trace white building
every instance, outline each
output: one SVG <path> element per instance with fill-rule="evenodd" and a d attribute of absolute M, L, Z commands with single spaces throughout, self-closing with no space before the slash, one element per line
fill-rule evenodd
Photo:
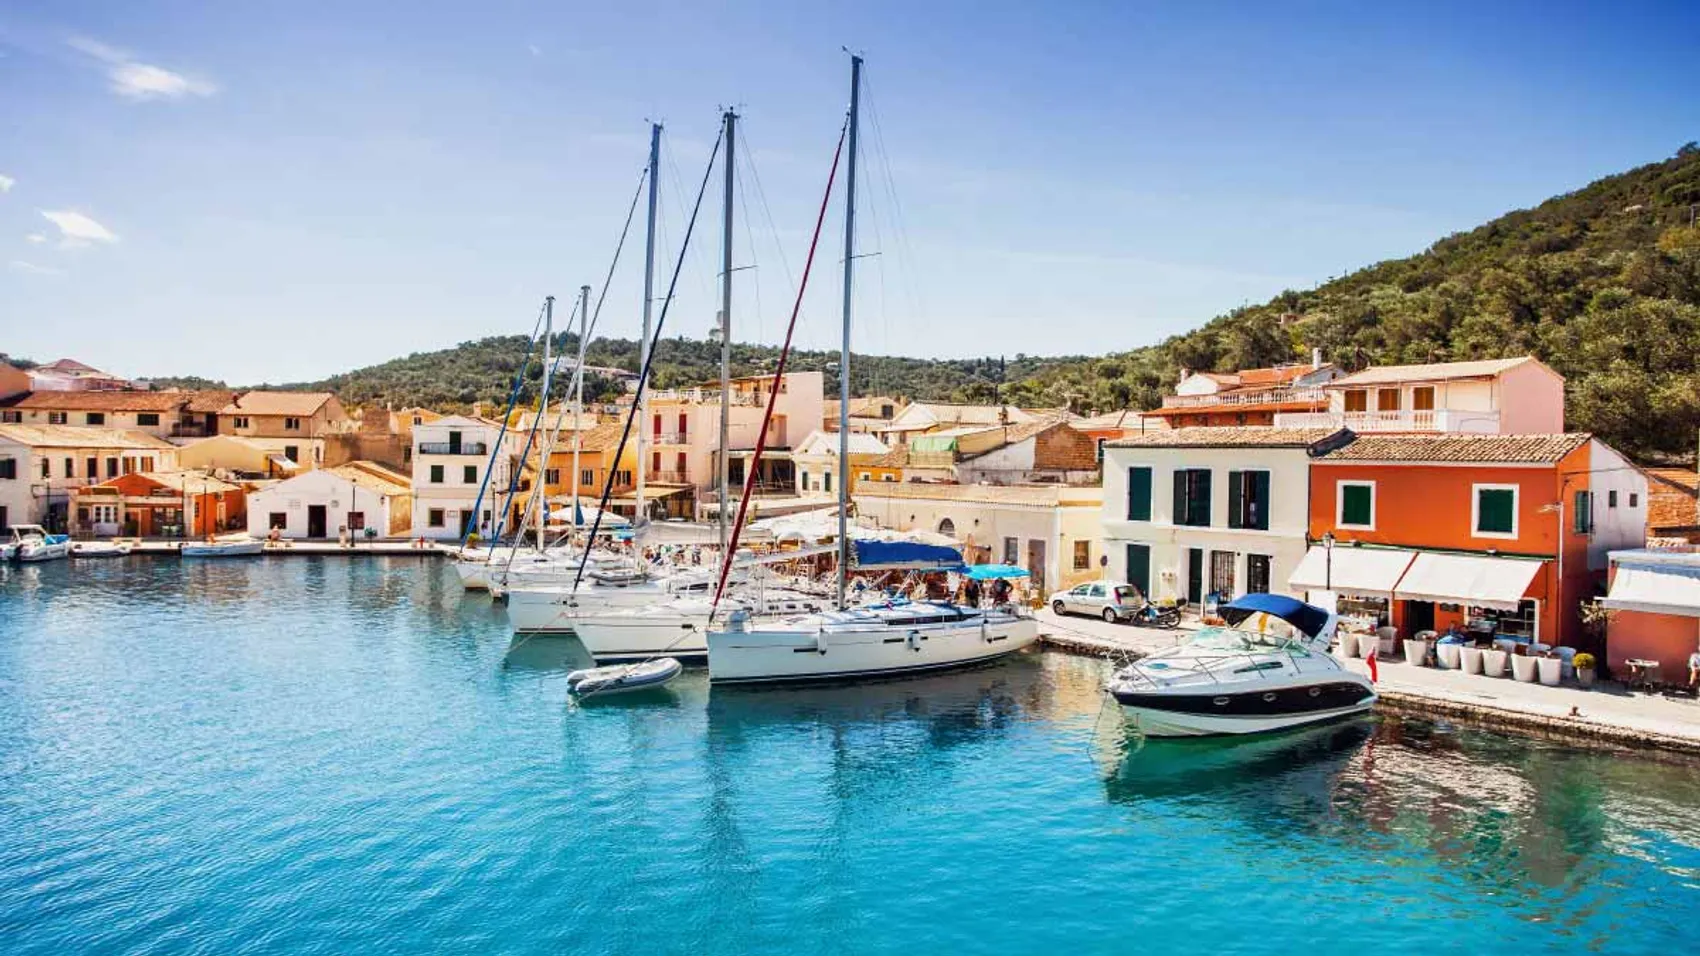
<path fill-rule="evenodd" d="M 407 478 L 369 462 L 356 462 L 331 468 L 310 471 L 249 493 L 246 502 L 250 531 L 257 536 L 277 528 L 283 538 L 335 538 L 345 527 L 358 541 L 369 527 L 381 536 L 407 533 L 412 521 L 412 492 Z"/>
<path fill-rule="evenodd" d="M 1357 433 L 1390 432 L 1459 432 L 1493 434 L 1556 434 L 1564 432 L 1564 378 L 1536 358 L 1526 357 L 1413 365 L 1371 367 L 1324 384 L 1328 408 L 1320 412 L 1278 412 L 1273 421 L 1278 428 L 1345 427 Z"/>
<path fill-rule="evenodd" d="M 474 528 L 487 539 L 493 532 L 500 502 L 507 493 L 524 436 L 509 429 L 504 438 L 502 424 L 485 419 L 452 415 L 415 426 L 412 430 L 412 535 L 443 540 L 458 540 Z M 502 446 L 491 472 L 491 450 L 500 442 Z"/>
<path fill-rule="evenodd" d="M 796 494 L 803 497 L 835 498 L 840 471 L 839 463 L 840 433 L 833 431 L 816 430 L 803 439 L 792 452 L 796 471 Z M 873 434 L 851 431 L 848 435 L 851 467 L 850 488 L 855 491 L 859 480 L 875 480 L 868 464 L 887 453 L 891 450 Z"/>
<path fill-rule="evenodd" d="M 176 471 L 178 464 L 175 445 L 140 431 L 69 425 L 0 424 L 0 529 L 12 524 L 36 523 L 52 528 L 67 528 L 72 490 L 135 472 Z"/>
<path fill-rule="evenodd" d="M 1102 532 L 1111 578 L 1129 582 L 1154 598 L 1183 598 L 1197 606 L 1210 592 L 1231 596 L 1253 591 L 1288 592 L 1287 580 L 1307 552 L 1310 459 L 1350 440 L 1350 433 L 1339 429 L 1291 429 L 1260 427 L 1197 427 L 1151 432 L 1104 445 Z"/>

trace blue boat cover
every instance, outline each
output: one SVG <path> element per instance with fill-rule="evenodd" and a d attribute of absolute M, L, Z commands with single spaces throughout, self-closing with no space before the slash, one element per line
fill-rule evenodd
<path fill-rule="evenodd" d="M 1025 569 L 1018 566 L 1006 564 L 984 564 L 969 566 L 966 571 L 966 577 L 977 580 L 985 580 L 1028 577 L 1030 573 Z"/>
<path fill-rule="evenodd" d="M 1305 634 L 1313 637 L 1320 633 L 1327 623 L 1330 615 L 1326 610 L 1286 596 L 1263 593 L 1249 593 L 1221 606 L 1218 613 L 1231 625 L 1236 625 L 1256 613 L 1266 613 L 1286 621 Z"/>
<path fill-rule="evenodd" d="M 962 556 L 956 548 L 908 542 L 887 542 L 868 540 L 851 541 L 853 566 L 862 569 L 900 569 L 957 570 L 962 567 Z"/>

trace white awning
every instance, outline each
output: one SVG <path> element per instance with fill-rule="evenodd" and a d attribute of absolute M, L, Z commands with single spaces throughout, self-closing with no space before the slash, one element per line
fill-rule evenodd
<path fill-rule="evenodd" d="M 1366 548 L 1336 545 L 1333 549 L 1331 570 L 1329 566 L 1328 548 L 1312 546 L 1288 580 L 1294 591 L 1318 591 L 1331 590 L 1336 593 L 1355 596 L 1388 598 L 1397 588 L 1398 582 L 1418 553 L 1402 549 Z"/>
<path fill-rule="evenodd" d="M 1544 562 L 1537 560 L 1423 552 L 1417 555 L 1397 587 L 1401 599 L 1451 603 L 1505 610 L 1516 610 L 1534 578 L 1542 569 Z"/>
<path fill-rule="evenodd" d="M 1700 568 L 1663 565 L 1635 565 L 1619 564 L 1613 577 L 1609 594 L 1602 602 L 1607 608 L 1694 617 L 1700 617 Z"/>

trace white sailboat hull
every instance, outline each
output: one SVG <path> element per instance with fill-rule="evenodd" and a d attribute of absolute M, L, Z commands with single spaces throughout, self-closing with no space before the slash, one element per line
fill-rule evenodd
<path fill-rule="evenodd" d="M 644 659 L 660 654 L 696 663 L 707 661 L 707 634 L 711 624 L 725 622 L 735 606 L 754 605 L 758 619 L 812 613 L 819 610 L 823 600 L 812 595 L 785 591 L 758 595 L 745 594 L 737 604 L 725 604 L 714 621 L 710 620 L 710 601 L 691 599 L 663 604 L 582 614 L 572 619 L 572 631 L 596 661 L 612 663 Z"/>
<path fill-rule="evenodd" d="M 904 628 L 874 627 L 858 630 L 756 628 L 744 631 L 712 631 L 707 638 L 710 681 L 717 683 L 749 683 L 845 679 L 906 674 L 975 664 L 999 658 L 1032 645 L 1037 637 L 1037 624 L 1032 618 L 1013 617 L 994 620 L 918 625 Z"/>

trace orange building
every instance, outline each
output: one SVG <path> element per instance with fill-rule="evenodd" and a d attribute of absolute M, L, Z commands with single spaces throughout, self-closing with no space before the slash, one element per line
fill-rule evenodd
<path fill-rule="evenodd" d="M 1313 544 L 1290 581 L 1295 590 L 1336 592 L 1343 615 L 1374 618 L 1397 629 L 1402 637 L 1426 629 L 1444 631 L 1453 626 L 1556 645 L 1576 645 L 1583 635 L 1578 605 L 1603 591 L 1607 550 L 1631 545 L 1645 534 L 1645 478 L 1608 446 L 1583 433 L 1548 435 L 1365 435 L 1312 461 L 1308 536 Z"/>
<path fill-rule="evenodd" d="M 198 537 L 246 527 L 246 495 L 242 487 L 199 472 L 136 472 L 75 490 L 73 531 L 84 534 L 133 537 L 180 536 Z"/>
<path fill-rule="evenodd" d="M 1632 668 L 1628 661 L 1657 662 L 1657 669 L 1647 676 L 1662 682 L 1679 684 L 1688 682 L 1688 657 L 1700 649 L 1700 549 L 1686 547 L 1615 551 L 1610 554 L 1610 593 L 1601 603 L 1609 610 L 1606 662 L 1614 677 L 1627 678 L 1647 665 Z"/>

